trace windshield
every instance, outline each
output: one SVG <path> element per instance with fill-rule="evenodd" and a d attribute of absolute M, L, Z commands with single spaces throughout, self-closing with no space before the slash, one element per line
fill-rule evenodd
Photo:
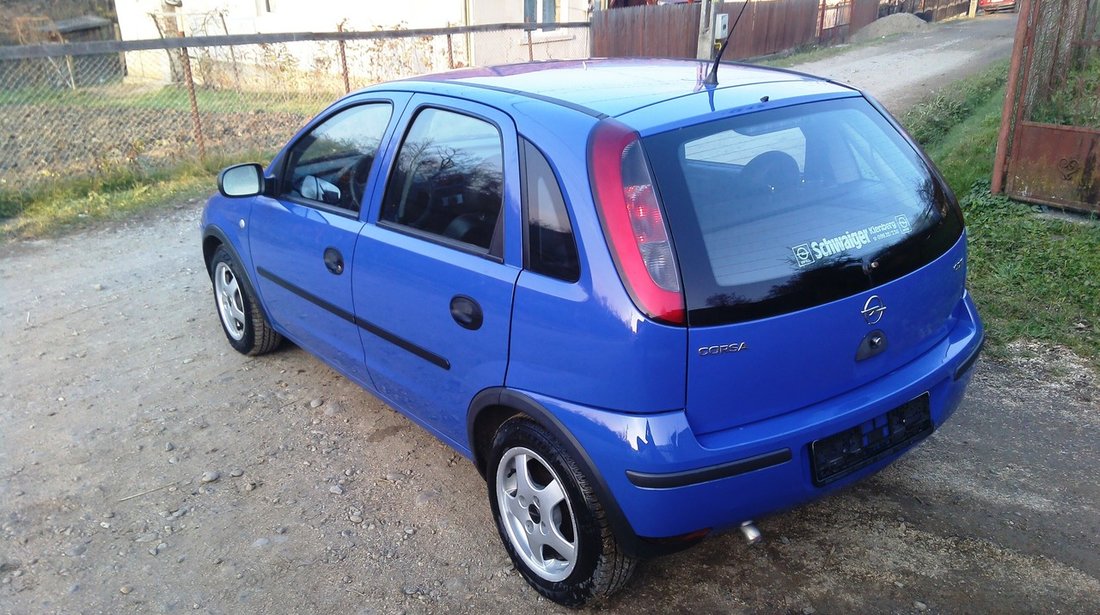
<path fill-rule="evenodd" d="M 863 98 L 852 98 L 807 104 L 724 119 L 647 137 L 644 143 L 670 224 L 683 279 L 690 325 L 736 322 L 788 312 L 833 300 L 882 284 L 912 271 L 946 251 L 962 233 L 961 217 L 950 197 L 912 146 Z"/>

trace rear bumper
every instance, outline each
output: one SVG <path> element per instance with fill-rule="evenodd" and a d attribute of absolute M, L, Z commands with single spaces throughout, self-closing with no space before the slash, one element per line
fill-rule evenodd
<path fill-rule="evenodd" d="M 718 530 L 813 499 L 879 471 L 913 446 L 907 445 L 824 487 L 815 486 L 811 476 L 810 443 L 871 420 L 927 392 L 932 425 L 937 428 L 947 420 L 961 402 L 985 334 L 972 301 L 965 295 L 958 305 L 956 325 L 946 338 L 919 358 L 871 384 L 797 411 L 697 438 L 682 411 L 651 415 L 627 415 L 588 408 L 533 394 L 529 397 L 547 409 L 583 450 L 599 482 L 622 511 L 623 522 L 616 528 L 625 543 L 636 544 L 684 535 L 706 529 Z"/>

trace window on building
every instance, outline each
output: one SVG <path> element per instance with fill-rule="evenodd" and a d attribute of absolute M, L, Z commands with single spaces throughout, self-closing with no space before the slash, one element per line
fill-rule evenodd
<path fill-rule="evenodd" d="M 565 2 L 562 0 L 524 0 L 524 22 L 531 24 L 553 24 L 560 21 L 561 14 L 565 11 Z M 548 30 L 553 28 L 542 27 L 543 30 Z"/>

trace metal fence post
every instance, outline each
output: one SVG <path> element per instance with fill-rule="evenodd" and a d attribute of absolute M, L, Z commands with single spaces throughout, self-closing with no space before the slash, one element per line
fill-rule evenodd
<path fill-rule="evenodd" d="M 819 8 L 818 40 L 819 45 L 823 42 L 824 25 L 825 19 L 825 14 L 827 7 L 826 0 L 821 0 Z"/>
<path fill-rule="evenodd" d="M 346 56 L 346 42 L 342 39 L 338 39 L 338 50 L 341 67 L 341 71 L 345 92 L 345 94 L 350 93 L 350 82 L 349 73 Z M 337 27 L 338 32 L 344 32 L 344 20 Z"/>
<path fill-rule="evenodd" d="M 205 162 L 206 156 L 204 138 L 202 129 L 201 120 L 199 113 L 195 87 L 188 49 L 185 47 L 180 49 L 181 58 L 191 111 L 195 139 L 199 149 L 199 156 L 201 161 Z"/>
<path fill-rule="evenodd" d="M 448 62 L 448 66 L 451 70 L 455 68 L 454 62 L 453 49 L 453 40 L 451 34 L 447 34 L 446 36 L 447 44 Z"/>
<path fill-rule="evenodd" d="M 532 30 L 528 29 L 526 32 L 527 44 L 528 49 L 529 61 L 533 61 L 533 51 Z"/>

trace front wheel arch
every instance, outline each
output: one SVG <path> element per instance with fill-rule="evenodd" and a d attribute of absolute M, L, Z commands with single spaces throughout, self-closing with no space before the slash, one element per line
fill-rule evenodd
<path fill-rule="evenodd" d="M 219 247 L 223 247 L 228 250 L 233 259 L 241 268 L 241 281 L 252 295 L 259 299 L 261 298 L 256 287 L 252 282 L 251 276 L 240 253 L 222 230 L 216 226 L 210 225 L 205 230 L 202 244 L 204 263 L 208 277 L 213 274 L 213 258 Z M 259 300 L 259 306 L 265 318 L 270 322 L 274 322 L 263 301 Z"/>
<path fill-rule="evenodd" d="M 239 258 L 228 244 L 211 244 L 213 252 L 208 265 L 216 309 L 223 330 L 230 345 L 240 353 L 255 356 L 268 353 L 277 348 L 282 342 L 282 336 L 272 326 Z"/>

